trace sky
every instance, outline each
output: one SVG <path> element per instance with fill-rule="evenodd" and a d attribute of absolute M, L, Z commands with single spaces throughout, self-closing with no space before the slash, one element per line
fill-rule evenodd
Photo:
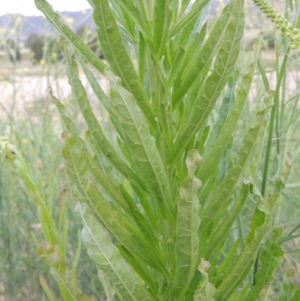
<path fill-rule="evenodd" d="M 7 13 L 20 13 L 24 15 L 41 15 L 41 12 L 35 8 L 34 0 L 0 0 L 0 15 L 3 15 Z M 87 0 L 46 0 L 51 4 L 55 10 L 62 11 L 78 11 L 86 9 L 90 7 Z"/>

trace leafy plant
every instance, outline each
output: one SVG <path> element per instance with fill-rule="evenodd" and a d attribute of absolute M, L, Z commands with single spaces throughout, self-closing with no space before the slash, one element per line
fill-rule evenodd
<path fill-rule="evenodd" d="M 248 98 L 259 51 L 259 41 L 255 48 L 253 61 L 244 75 L 239 74 L 238 60 L 244 27 L 243 0 L 231 0 L 214 24 L 205 21 L 205 7 L 209 0 L 195 1 L 157 0 L 153 1 L 91 0 L 99 39 L 107 63 L 102 61 L 59 17 L 45 0 L 35 0 L 36 5 L 63 36 L 61 43 L 66 61 L 69 82 L 88 128 L 85 138 L 79 136 L 62 103 L 52 94 L 53 99 L 68 130 L 62 133 L 63 145 L 64 174 L 70 185 L 83 225 L 82 238 L 90 257 L 99 268 L 99 278 L 109 300 L 271 300 L 271 283 L 275 280 L 274 273 L 282 261 L 283 253 L 278 241 L 283 229 L 274 226 L 274 214 L 284 183 L 285 171 L 268 188 L 268 195 L 264 198 L 255 186 L 259 181 L 258 173 L 269 109 L 272 105 L 273 91 L 266 91 L 263 104 L 247 131 L 237 136 L 236 128 L 243 117 L 243 108 Z M 82 68 L 90 85 L 109 116 L 109 120 L 100 123 L 81 82 L 78 64 Z M 99 72 L 109 80 L 109 89 L 105 92 L 96 80 Z M 67 292 L 74 292 L 64 300 L 82 300 L 75 292 L 72 283 L 65 282 Z M 241 222 L 241 212 L 246 206 L 249 211 L 245 221 L 247 234 L 245 240 Z M 107 124 L 114 126 L 114 136 L 107 129 Z M 288 300 L 295 300 L 297 292 Z"/>

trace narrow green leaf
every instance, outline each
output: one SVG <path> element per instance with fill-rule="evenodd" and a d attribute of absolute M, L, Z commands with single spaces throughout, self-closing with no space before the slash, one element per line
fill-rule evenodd
<path fill-rule="evenodd" d="M 258 301 L 273 301 L 276 295 L 274 294 L 274 290 L 272 288 L 270 284 L 266 284 L 261 290 L 259 294 L 255 300 Z"/>
<path fill-rule="evenodd" d="M 121 78 L 122 84 L 132 95 L 146 117 L 151 127 L 156 128 L 156 123 L 150 103 L 142 84 L 136 72 L 122 40 L 117 24 L 113 16 L 108 0 L 93 0 L 94 6 L 94 17 L 98 30 L 99 39 L 101 43 L 102 49 L 106 59 L 107 59 L 116 75 Z"/>
<path fill-rule="evenodd" d="M 37 250 L 38 255 L 46 261 L 50 268 L 50 271 L 58 285 L 62 296 L 65 301 L 91 301 L 92 298 L 82 293 L 77 286 L 72 276 L 72 273 L 70 268 L 59 256 L 56 252 L 54 248 L 46 242 L 42 241 L 39 245 L 38 252 Z"/>
<path fill-rule="evenodd" d="M 83 221 L 84 227 L 82 231 L 82 239 L 87 248 L 89 255 L 99 268 L 105 272 L 116 289 L 118 294 L 122 300 L 134 301 L 140 301 L 153 300 L 141 279 L 138 275 L 122 257 L 116 246 L 111 242 L 106 232 L 106 230 L 96 218 L 91 214 L 85 211 L 85 207 L 79 204 L 78 209 Z"/>
<path fill-rule="evenodd" d="M 131 266 L 139 275 L 144 281 L 147 285 L 149 290 L 153 295 L 157 295 L 159 292 L 159 287 L 160 281 L 163 281 L 163 276 L 158 273 L 152 269 L 147 265 L 146 265 L 141 261 L 136 260 L 136 257 L 129 253 L 124 247 L 120 246 L 118 246 L 118 248 L 122 256 Z"/>
<path fill-rule="evenodd" d="M 174 108 L 191 87 L 196 84 L 199 77 L 199 75 L 203 69 L 207 69 L 216 53 L 218 48 L 222 42 L 224 49 L 222 56 L 219 61 L 223 61 L 226 65 L 226 56 L 228 59 L 229 52 L 233 45 L 231 44 L 236 44 L 233 34 L 235 34 L 235 28 L 238 28 L 238 21 L 242 16 L 240 4 L 242 4 L 242 0 L 232 0 L 223 10 L 221 15 L 214 26 L 212 31 L 211 31 L 207 40 L 203 47 L 201 52 L 199 56 L 192 66 L 192 68 L 186 69 L 186 75 L 183 82 L 179 87 L 175 87 L 175 88 L 172 100 L 173 106 Z M 225 66 L 222 64 L 222 68 L 220 71 L 224 69 Z M 240 31 L 239 35 L 243 34 Z M 233 61 L 235 56 L 232 56 Z M 231 24 L 229 28 L 229 24 Z"/>
<path fill-rule="evenodd" d="M 196 0 L 189 12 L 185 15 L 174 25 L 169 34 L 169 39 L 173 37 L 175 35 L 181 30 L 183 29 L 191 22 L 196 18 L 198 17 L 201 11 L 209 1 L 210 0 L 198 0 L 197 2 Z"/>
<path fill-rule="evenodd" d="M 260 131 L 265 128 L 266 122 L 266 116 L 270 107 L 269 102 L 272 97 L 273 93 L 269 92 L 265 99 L 267 104 L 266 108 L 261 111 L 257 113 L 257 118 L 256 125 L 250 129 L 244 139 L 241 147 L 237 157 L 236 163 L 232 169 L 228 172 L 207 206 L 202 210 L 200 215 L 202 222 L 200 229 L 200 234 L 203 238 L 207 236 L 210 228 L 215 216 L 218 212 L 222 206 L 225 201 L 229 199 L 233 192 L 243 173 L 245 167 L 249 159 L 256 144 L 257 138 Z"/>
<path fill-rule="evenodd" d="M 164 50 L 166 43 L 169 27 L 170 12 L 169 11 L 170 9 L 169 4 L 170 0 L 155 0 L 154 7 L 154 17 L 153 36 L 153 40 L 154 40 L 153 44 L 157 52 L 157 56 L 159 60 L 160 59 L 164 51 Z"/>
<path fill-rule="evenodd" d="M 109 279 L 109 278 L 106 273 L 99 269 L 98 272 L 98 277 L 101 283 L 106 295 L 107 301 L 115 301 L 114 294 L 115 296 L 115 289 L 113 285 L 111 283 Z"/>
<path fill-rule="evenodd" d="M 102 73 L 105 70 L 110 68 L 105 65 L 91 49 L 80 39 L 78 35 L 73 32 L 70 28 L 63 23 L 59 14 L 55 13 L 51 6 L 46 0 L 35 0 L 35 4 L 38 9 L 43 12 L 43 13 L 47 18 L 54 26 L 72 45 L 89 63 Z"/>
<path fill-rule="evenodd" d="M 40 276 L 39 281 L 40 279 L 40 283 L 43 288 L 44 291 L 46 295 L 49 300 L 50 301 L 58 301 L 58 300 L 54 295 L 49 286 L 46 280 L 43 276 Z"/>
<path fill-rule="evenodd" d="M 239 195 L 236 199 L 233 206 L 229 212 L 223 212 L 222 216 L 224 216 L 223 220 L 217 228 L 213 230 L 212 234 L 210 236 L 210 240 L 203 249 L 203 253 L 200 255 L 205 258 L 209 258 L 209 256 L 214 250 L 214 256 L 218 256 L 216 250 L 219 245 L 224 243 L 224 241 L 228 238 L 228 234 L 239 213 L 246 201 L 248 196 L 249 190 L 249 185 L 252 183 L 245 182 L 243 186 Z"/>
<path fill-rule="evenodd" d="M 179 61 L 179 63 L 177 58 L 176 61 L 177 63 L 172 66 L 173 68 L 177 70 L 178 69 L 177 75 L 173 85 L 175 90 L 186 80 L 189 76 L 189 73 L 194 67 L 195 62 L 200 58 L 200 55 L 203 55 L 202 51 L 202 47 L 205 40 L 205 37 L 207 33 L 207 23 L 202 27 L 201 31 L 196 33 L 188 44 L 184 48 L 184 55 L 181 61 Z M 173 69 L 171 73 L 174 73 Z M 209 65 L 208 63 L 205 64 Z"/>
<path fill-rule="evenodd" d="M 208 177 L 212 172 L 218 165 L 218 163 L 221 158 L 223 152 L 222 151 L 227 144 L 240 118 L 243 108 L 248 96 L 251 86 L 252 81 L 259 52 L 260 47 L 258 45 L 255 50 L 254 60 L 249 67 L 249 71 L 242 79 L 236 99 L 233 104 L 229 117 L 222 128 L 217 140 L 215 144 L 214 144 L 210 153 L 198 170 L 197 176 L 205 183 Z"/>
<path fill-rule="evenodd" d="M 249 290 L 251 284 L 249 283 L 239 292 L 237 292 L 232 296 L 230 301 L 244 301 L 246 297 Z"/>
<path fill-rule="evenodd" d="M 134 1 L 126 1 L 118 0 L 114 0 L 110 2 L 114 2 L 118 4 L 128 15 L 135 23 L 137 25 L 138 25 L 140 31 L 141 31 L 145 34 L 147 31 L 147 29 L 144 21 L 140 14 L 138 14 L 137 10 L 133 2 Z"/>
<path fill-rule="evenodd" d="M 82 112 L 84 118 L 89 128 L 94 140 L 93 140 L 96 147 L 98 151 L 102 153 L 112 165 L 128 179 L 136 181 L 141 187 L 146 187 L 140 179 L 128 166 L 119 156 L 104 134 L 100 125 L 92 110 L 91 106 L 88 100 L 87 94 L 79 78 L 79 74 L 78 67 L 75 61 L 66 52 L 64 52 L 67 64 L 67 73 L 71 87 L 72 87 L 73 93 L 79 105 Z M 63 117 L 64 113 L 64 107 L 58 101 L 54 96 L 53 99 L 54 102 L 60 111 L 60 113 Z M 65 122 L 68 119 L 64 118 Z M 68 130 L 73 133 L 71 129 Z M 102 97 L 104 95 L 98 95 Z"/>
<path fill-rule="evenodd" d="M 145 81 L 144 80 L 146 68 L 146 55 L 147 49 L 145 40 L 141 33 L 139 35 L 139 48 L 138 65 L 138 69 L 141 82 Z"/>
<path fill-rule="evenodd" d="M 227 274 L 234 262 L 237 256 L 239 247 L 240 245 L 240 238 L 238 238 L 230 248 L 224 259 L 221 263 L 216 270 L 216 274 L 215 276 L 216 280 L 215 281 L 215 285 L 217 286 L 221 283 L 223 279 L 225 274 Z"/>
<path fill-rule="evenodd" d="M 279 196 L 279 193 L 272 195 L 264 202 L 262 200 L 258 205 L 254 214 L 251 231 L 250 232 L 245 243 L 245 245 L 240 255 L 231 269 L 228 273 L 223 279 L 222 283 L 218 286 L 214 297 L 216 301 L 221 300 L 227 300 L 239 286 L 244 280 L 253 265 L 254 260 L 256 256 L 260 245 L 263 239 L 270 229 L 274 213 L 276 209 L 276 203 Z"/>
<path fill-rule="evenodd" d="M 195 292 L 194 297 L 194 301 L 216 301 L 213 297 L 214 293 L 215 293 L 216 289 L 213 284 L 209 281 L 209 276 L 207 272 L 207 270 L 211 267 L 210 263 L 202 258 L 198 268 L 201 274 L 203 279 L 200 284 L 198 289 Z"/>
<path fill-rule="evenodd" d="M 214 106 L 224 87 L 238 57 L 240 46 L 240 42 L 243 33 L 244 25 L 243 0 L 237 0 L 237 1 L 231 11 L 232 15 L 229 21 L 228 26 L 223 39 L 212 74 L 207 79 L 201 89 L 193 105 L 190 115 L 180 129 L 176 140 L 169 153 L 167 162 L 169 166 L 173 166 L 182 154 L 188 145 L 195 137 L 200 128 L 204 123 Z"/>
<path fill-rule="evenodd" d="M 171 195 L 168 181 L 163 164 L 156 146 L 154 137 L 150 136 L 150 130 L 144 117 L 144 116 L 135 103 L 130 93 L 129 93 L 119 85 L 114 76 L 112 74 L 110 78 L 112 84 L 111 89 L 112 101 L 114 105 L 115 109 L 118 113 L 118 119 L 124 130 L 124 141 L 131 150 L 131 155 L 133 160 L 132 164 L 138 169 L 145 183 L 152 193 L 165 216 L 169 215 L 173 211 L 172 206 Z"/>
<path fill-rule="evenodd" d="M 77 60 L 79 61 L 81 67 L 85 74 L 87 79 L 95 94 L 100 101 L 111 117 L 117 118 L 117 114 L 114 109 L 109 98 L 107 96 L 101 87 L 98 80 L 93 73 L 88 67 L 87 65 L 81 57 L 76 52 L 77 56 Z"/>
<path fill-rule="evenodd" d="M 75 186 L 81 195 L 80 199 L 96 214 L 99 219 L 116 239 L 130 252 L 142 259 L 152 266 L 159 269 L 164 269 L 158 255 L 158 249 L 154 250 L 155 246 L 147 242 L 130 216 L 126 215 L 118 210 L 113 209 L 107 200 L 104 199 L 103 195 L 95 183 L 91 181 L 89 173 L 90 173 L 84 154 L 76 146 L 76 138 L 67 132 L 63 132 L 62 136 L 64 143 L 62 154 L 65 164 L 65 168 L 69 179 Z"/>
<path fill-rule="evenodd" d="M 186 164 L 188 171 L 188 177 L 180 184 L 180 198 L 178 202 L 177 209 L 176 238 L 175 254 L 176 256 L 176 271 L 174 280 L 173 291 L 174 296 L 176 296 L 176 300 L 181 300 L 187 290 L 196 270 L 198 262 L 199 243 L 198 232 L 200 224 L 199 212 L 200 204 L 198 197 L 198 191 L 201 186 L 201 181 L 195 177 L 195 173 L 202 160 L 197 150 L 191 150 L 187 157 Z"/>
<path fill-rule="evenodd" d="M 249 293 L 245 299 L 245 301 L 255 301 L 263 288 L 268 285 L 274 281 L 274 273 L 283 260 L 284 252 L 278 244 L 278 240 L 282 233 L 282 228 L 275 228 L 273 231 L 273 237 L 266 242 L 263 247 L 260 255 L 260 259 L 262 266 L 260 270 L 256 273 L 255 278 L 255 286 L 251 289 Z"/>

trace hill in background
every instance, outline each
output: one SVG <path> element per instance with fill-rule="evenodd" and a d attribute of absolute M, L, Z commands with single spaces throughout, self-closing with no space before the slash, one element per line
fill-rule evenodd
<path fill-rule="evenodd" d="M 2 32 L 6 32 L 8 36 L 11 35 L 13 31 L 18 34 L 20 42 L 25 42 L 31 34 L 42 35 L 46 35 L 53 34 L 55 31 L 54 27 L 47 21 L 45 17 L 41 16 L 26 16 L 11 14 L 6 14 L 1 16 L 0 17 L 0 27 Z M 76 12 L 62 12 L 60 13 L 66 23 L 71 22 L 73 30 L 77 31 L 81 27 L 87 27 L 94 28 L 95 26 L 92 16 L 92 9 L 88 9 L 88 10 Z"/>

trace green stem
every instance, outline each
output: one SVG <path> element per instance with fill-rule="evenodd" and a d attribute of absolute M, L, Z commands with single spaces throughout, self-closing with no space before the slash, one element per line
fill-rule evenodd
<path fill-rule="evenodd" d="M 288 48 L 283 60 L 279 73 L 276 86 L 274 97 L 274 106 L 272 107 L 270 120 L 269 125 L 267 143 L 265 158 L 264 162 L 263 175 L 261 191 L 262 196 L 265 196 L 267 179 L 268 177 L 268 172 L 269 164 L 271 153 L 272 143 L 273 137 L 273 133 L 276 115 L 278 117 L 276 113 L 279 103 L 279 96 L 282 79 L 283 79 L 290 50 L 290 48 Z M 280 152 L 279 131 L 279 128 L 276 128 L 276 147 L 277 153 L 279 156 Z"/>

